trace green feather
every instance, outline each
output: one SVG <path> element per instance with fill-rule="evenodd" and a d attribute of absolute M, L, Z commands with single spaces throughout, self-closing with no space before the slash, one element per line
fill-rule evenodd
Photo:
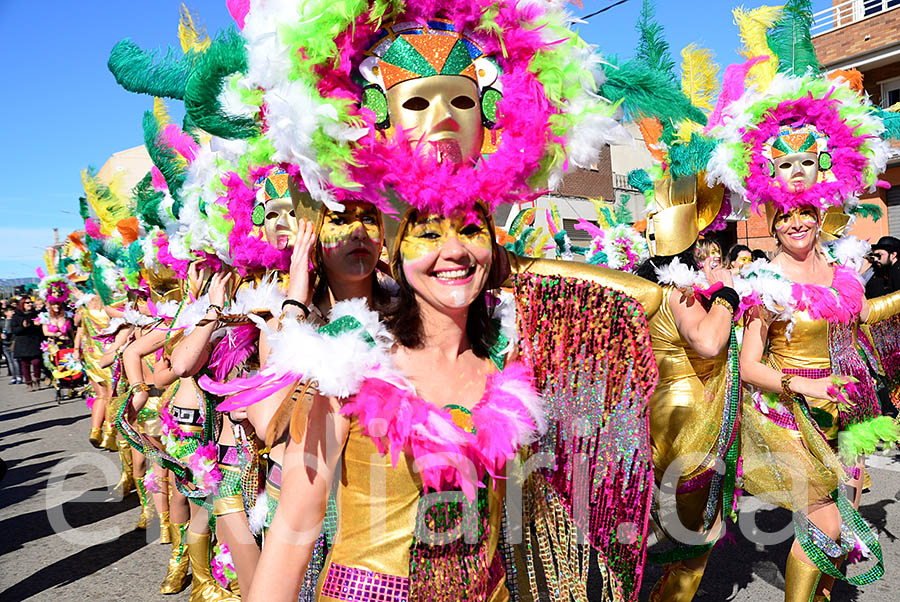
<path fill-rule="evenodd" d="M 655 8 L 653 0 L 644 0 L 636 28 L 639 34 L 639 41 L 635 58 L 647 66 L 663 73 L 674 83 L 676 82 L 675 69 L 675 64 L 669 51 L 669 45 L 663 34 L 663 27 L 655 19 Z"/>
<path fill-rule="evenodd" d="M 111 51 L 108 61 L 108 67 L 118 83 L 128 91 L 155 96 L 180 100 L 184 98 L 186 82 L 201 55 L 192 50 L 184 54 L 179 50 L 169 47 L 162 58 L 157 61 L 158 52 L 152 51 L 145 51 L 127 39 L 117 43 Z"/>
<path fill-rule="evenodd" d="M 879 205 L 871 203 L 860 203 L 852 212 L 853 215 L 863 218 L 870 218 L 874 221 L 880 220 L 883 216 L 883 211 Z"/>
<path fill-rule="evenodd" d="M 154 189 L 152 185 L 152 176 L 149 171 L 136 186 L 132 190 L 132 195 L 135 199 L 138 216 L 145 226 L 165 228 L 166 224 L 163 220 L 160 213 L 160 204 L 165 198 L 163 193 Z"/>
<path fill-rule="evenodd" d="M 620 195 L 618 201 L 614 204 L 613 211 L 615 222 L 621 224 L 626 224 L 634 222 L 633 215 L 628 206 L 629 196 L 625 195 Z"/>
<path fill-rule="evenodd" d="M 628 185 L 642 192 L 654 189 L 654 184 L 648 173 L 642 169 L 636 169 L 628 173 Z"/>
<path fill-rule="evenodd" d="M 717 144 L 714 140 L 693 132 L 689 143 L 678 142 L 671 145 L 668 150 L 668 158 L 672 176 L 676 179 L 689 175 L 695 174 L 702 170 L 706 169 L 707 164 Z"/>
<path fill-rule="evenodd" d="M 254 118 L 230 116 L 223 112 L 219 99 L 224 80 L 233 74 L 247 71 L 247 57 L 243 39 L 232 27 L 218 35 L 206 52 L 187 82 L 184 99 L 186 110 L 196 126 L 216 136 L 232 139 L 244 139 L 258 134 L 258 127 Z"/>
<path fill-rule="evenodd" d="M 82 196 L 78 198 L 79 204 L 79 212 L 82 220 L 86 221 L 90 216 L 90 212 L 88 203 L 86 197 Z"/>
<path fill-rule="evenodd" d="M 186 171 L 176 160 L 176 153 L 161 137 L 162 131 L 153 111 L 144 112 L 143 125 L 145 146 L 154 164 L 160 171 L 168 186 L 170 194 L 177 199 L 178 192 L 186 177 Z"/>
<path fill-rule="evenodd" d="M 821 66 L 816 56 L 810 33 L 810 28 L 813 21 L 811 0 L 789 0 L 782 10 L 782 17 L 767 31 L 767 41 L 770 48 L 778 58 L 778 72 L 796 76 L 821 73 Z"/>
<path fill-rule="evenodd" d="M 606 59 L 612 65 L 606 69 L 607 80 L 598 92 L 603 96 L 614 102 L 621 101 L 627 116 L 645 116 L 656 117 L 664 121 L 669 120 L 676 122 L 688 120 L 701 124 L 706 124 L 707 118 L 703 111 L 692 105 L 690 101 L 684 94 L 680 86 L 666 73 L 657 69 L 650 68 L 643 62 L 633 59 L 616 66 L 616 61 L 614 57 Z"/>
<path fill-rule="evenodd" d="M 883 121 L 886 130 L 880 135 L 884 139 L 892 139 L 896 140 L 900 139 L 900 113 L 878 109 L 876 112 L 877 116 Z"/>

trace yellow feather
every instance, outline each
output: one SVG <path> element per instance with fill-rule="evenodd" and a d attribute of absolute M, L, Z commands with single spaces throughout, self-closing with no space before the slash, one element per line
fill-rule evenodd
<path fill-rule="evenodd" d="M 127 197 L 124 193 L 123 173 L 117 171 L 107 187 L 108 193 L 103 190 L 103 184 L 86 168 L 82 173 L 82 180 L 87 200 L 97 216 L 101 233 L 108 236 L 117 232 L 116 226 L 120 221 L 133 215 Z"/>
<path fill-rule="evenodd" d="M 747 80 L 748 84 L 753 83 L 764 89 L 770 84 L 777 71 L 777 61 L 768 45 L 766 34 L 767 30 L 781 17 L 782 7 L 762 6 L 756 9 L 747 11 L 740 7 L 733 10 L 735 24 L 739 27 L 741 39 L 743 43 L 741 54 L 748 59 L 759 56 L 770 56 L 768 60 L 760 62 L 750 70 Z"/>
<path fill-rule="evenodd" d="M 164 100 L 159 97 L 154 97 L 154 101 L 153 114 L 161 131 L 166 125 L 171 124 L 171 118 Z"/>
<path fill-rule="evenodd" d="M 713 110 L 719 90 L 718 76 L 719 67 L 714 61 L 714 54 L 711 50 L 699 47 L 692 42 L 681 51 L 682 61 L 682 89 L 693 105 L 708 113 Z M 686 121 L 679 126 L 679 137 L 683 139 L 689 139 L 692 132 L 701 130 L 701 125 Z"/>
<path fill-rule="evenodd" d="M 206 51 L 210 44 L 210 39 L 204 27 L 196 25 L 194 19 L 189 10 L 183 3 L 180 9 L 181 19 L 179 23 L 179 38 L 182 49 L 184 53 L 193 50 L 198 53 L 202 53 Z"/>

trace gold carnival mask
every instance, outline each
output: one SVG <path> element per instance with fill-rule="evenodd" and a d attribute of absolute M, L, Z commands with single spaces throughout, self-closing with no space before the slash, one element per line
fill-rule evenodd
<path fill-rule="evenodd" d="M 289 175 L 283 170 L 279 169 L 275 171 L 258 183 L 262 185 L 257 194 L 258 203 L 253 211 L 252 220 L 255 225 L 262 228 L 267 242 L 277 249 L 282 250 L 293 246 L 299 229 L 299 224 L 288 188 Z"/>
<path fill-rule="evenodd" d="M 477 85 L 471 79 L 460 76 L 437 75 L 429 77 L 410 80 L 397 84 L 386 92 L 388 111 L 395 126 L 404 129 L 411 141 L 431 143 L 433 151 L 440 159 L 458 163 L 476 158 L 480 153 L 484 136 Z"/>
<path fill-rule="evenodd" d="M 375 112 L 377 129 L 403 128 L 411 143 L 429 143 L 425 150 L 435 153 L 440 161 L 473 162 L 483 153 L 494 152 L 499 131 L 493 130 L 497 120 L 497 105 L 502 98 L 498 64 L 493 59 L 485 55 L 474 33 L 469 31 L 457 32 L 454 23 L 440 19 L 433 19 L 423 23 L 415 21 L 391 23 L 381 30 L 375 42 L 358 68 L 360 74 L 367 83 L 363 90 L 362 105 Z"/>
<path fill-rule="evenodd" d="M 831 169 L 831 155 L 826 151 L 827 141 L 817 129 L 808 125 L 800 126 L 784 126 L 777 135 L 766 141 L 764 154 L 770 160 L 770 174 L 785 184 L 789 192 L 802 192 L 809 189 L 821 180 L 822 172 Z"/>

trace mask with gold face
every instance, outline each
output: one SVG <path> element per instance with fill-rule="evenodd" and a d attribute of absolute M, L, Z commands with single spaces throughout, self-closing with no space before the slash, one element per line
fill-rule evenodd
<path fill-rule="evenodd" d="M 299 228 L 299 224 L 295 213 L 288 186 L 289 176 L 284 170 L 278 169 L 256 183 L 260 186 L 257 195 L 257 204 L 254 208 L 252 215 L 252 221 L 255 226 L 261 227 L 268 243 L 279 251 L 293 246 Z"/>
<path fill-rule="evenodd" d="M 821 180 L 822 173 L 831 169 L 831 156 L 826 150 L 826 140 L 816 128 L 808 125 L 802 126 L 784 126 L 777 134 L 766 142 L 764 155 L 769 161 L 771 176 L 779 181 L 780 185 L 790 192 L 801 193 L 811 188 Z"/>
<path fill-rule="evenodd" d="M 471 32 L 457 32 L 451 22 L 442 20 L 430 20 L 424 25 L 414 22 L 396 23 L 382 30 L 368 57 L 360 64 L 359 71 L 366 84 L 363 96 L 363 105 L 375 112 L 378 129 L 401 128 L 412 144 L 422 144 L 425 150 L 434 154 L 439 160 L 456 164 L 475 162 L 483 152 L 489 152 L 496 139 L 496 133 L 484 135 L 495 124 L 497 104 L 502 96 L 498 79 L 499 71 L 495 62 L 484 54 Z"/>

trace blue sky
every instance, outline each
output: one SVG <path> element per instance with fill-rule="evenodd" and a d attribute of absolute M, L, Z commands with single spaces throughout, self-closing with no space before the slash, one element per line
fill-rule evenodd
<path fill-rule="evenodd" d="M 0 56 L 4 56 L 4 92 L 0 97 L 0 113 L 5 117 L 0 152 L 0 278 L 33 276 L 45 247 L 53 242 L 53 227 L 59 228 L 61 238 L 81 226 L 76 202 L 82 191 L 79 172 L 90 164 L 99 168 L 112 153 L 138 145 L 142 142 L 141 115 L 152 105 L 152 99 L 121 90 L 106 67 L 109 51 L 118 40 L 128 37 L 145 49 L 177 44 L 180 0 L 93 1 L 81 3 L 57 0 L 47 0 L 38 7 L 23 0 L 0 0 Z M 657 0 L 657 19 L 663 24 L 676 61 L 681 48 L 692 42 L 713 49 L 721 66 L 737 61 L 738 36 L 730 15 L 733 4 L 726 0 Z M 628 0 L 580 26 L 580 35 L 606 53 L 627 57 L 632 55 L 638 38 L 634 28 L 642 0 Z M 223 0 L 193 0 L 186 3 L 211 33 L 232 23 Z M 616 0 L 584 0 L 584 8 L 573 7 L 574 14 L 585 15 L 612 4 Z M 830 6 L 830 0 L 814 0 L 815 10 Z M 763 2 L 746 4 L 751 8 Z"/>

